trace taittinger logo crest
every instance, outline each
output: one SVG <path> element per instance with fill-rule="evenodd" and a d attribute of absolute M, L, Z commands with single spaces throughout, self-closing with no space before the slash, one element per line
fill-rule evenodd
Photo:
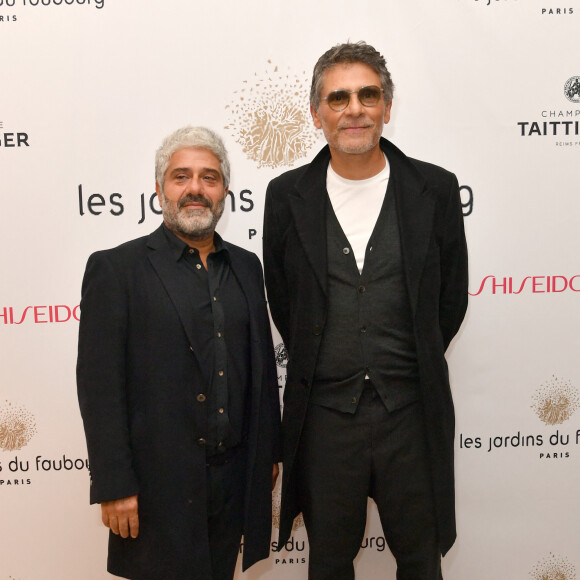
<path fill-rule="evenodd" d="M 270 167 L 291 166 L 299 159 L 305 157 L 316 141 L 316 131 L 309 113 L 308 100 L 308 78 L 305 72 L 300 75 L 293 74 L 289 71 L 285 73 L 280 72 L 277 66 L 268 61 L 269 66 L 263 75 L 254 74 L 254 79 L 244 81 L 241 89 L 235 91 L 231 104 L 226 107 L 230 112 L 230 119 L 225 127 L 242 147 L 248 158 L 256 162 L 258 167 Z"/>
<path fill-rule="evenodd" d="M 574 76 L 567 80 L 564 87 L 564 93 L 567 99 L 575 103 L 580 103 L 580 76 Z"/>
<path fill-rule="evenodd" d="M 20 450 L 28 444 L 36 432 L 36 425 L 34 416 L 22 406 L 18 406 L 6 401 L 4 406 L 0 408 L 0 449 L 4 451 L 11 451 Z"/>
<path fill-rule="evenodd" d="M 570 419 L 572 415 L 577 409 L 580 404 L 580 392 L 570 382 L 554 376 L 551 379 L 540 386 L 532 397 L 533 402 L 531 406 L 541 421 L 548 425 L 554 425 L 561 424 Z"/>

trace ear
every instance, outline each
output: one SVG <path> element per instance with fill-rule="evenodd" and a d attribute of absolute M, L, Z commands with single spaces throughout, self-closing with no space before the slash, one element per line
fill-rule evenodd
<path fill-rule="evenodd" d="M 161 188 L 157 181 L 155 184 L 155 188 L 158 199 L 158 201 L 161 208 L 163 203 L 161 192 Z"/>
<path fill-rule="evenodd" d="M 387 124 L 390 120 L 390 116 L 392 104 L 392 101 L 391 101 L 386 104 L 384 118 L 384 123 Z"/>
<path fill-rule="evenodd" d="M 322 125 L 318 111 L 314 109 L 312 105 L 310 105 L 310 110 L 314 124 L 317 129 L 321 129 Z"/>

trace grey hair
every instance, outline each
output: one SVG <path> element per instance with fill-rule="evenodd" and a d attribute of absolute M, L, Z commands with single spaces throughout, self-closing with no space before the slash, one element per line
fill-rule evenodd
<path fill-rule="evenodd" d="M 156 153 L 155 160 L 155 178 L 162 191 L 163 189 L 165 175 L 172 155 L 177 151 L 183 148 L 194 147 L 206 149 L 213 153 L 219 161 L 222 177 L 224 184 L 224 188 L 229 186 L 230 178 L 230 165 L 227 154 L 227 151 L 221 138 L 214 132 L 207 128 L 201 127 L 186 126 L 175 131 L 166 137 Z"/>
<path fill-rule="evenodd" d="M 386 103 L 391 102 L 393 98 L 394 88 L 390 73 L 387 68 L 385 59 L 375 48 L 363 41 L 353 43 L 348 42 L 334 46 L 322 55 L 317 62 L 314 68 L 310 94 L 310 103 L 314 110 L 318 110 L 320 105 L 320 101 L 324 72 L 338 64 L 345 64 L 362 63 L 367 65 L 371 68 L 379 75 L 382 87 L 384 91 L 384 99 Z"/>

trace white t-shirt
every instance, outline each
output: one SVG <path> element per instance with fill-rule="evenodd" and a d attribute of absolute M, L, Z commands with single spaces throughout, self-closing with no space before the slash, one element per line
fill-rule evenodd
<path fill-rule="evenodd" d="M 360 180 L 351 180 L 343 178 L 334 171 L 329 163 L 327 173 L 327 190 L 333 209 L 342 229 L 350 244 L 355 257 L 359 273 L 362 273 L 367 245 L 379 215 L 384 199 L 390 175 L 390 165 L 385 155 L 386 166 L 382 171 L 371 178 Z"/>

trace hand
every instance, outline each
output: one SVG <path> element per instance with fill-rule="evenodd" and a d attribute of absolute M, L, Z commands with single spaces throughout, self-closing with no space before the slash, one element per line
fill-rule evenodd
<path fill-rule="evenodd" d="M 279 472 L 279 467 L 277 463 L 274 463 L 273 465 L 272 478 L 272 490 L 274 490 L 277 478 L 278 478 Z"/>
<path fill-rule="evenodd" d="M 139 531 L 138 504 L 137 494 L 129 497 L 111 501 L 101 502 L 102 521 L 104 525 L 110 528 L 113 533 L 124 538 L 130 537 L 137 538 Z"/>

